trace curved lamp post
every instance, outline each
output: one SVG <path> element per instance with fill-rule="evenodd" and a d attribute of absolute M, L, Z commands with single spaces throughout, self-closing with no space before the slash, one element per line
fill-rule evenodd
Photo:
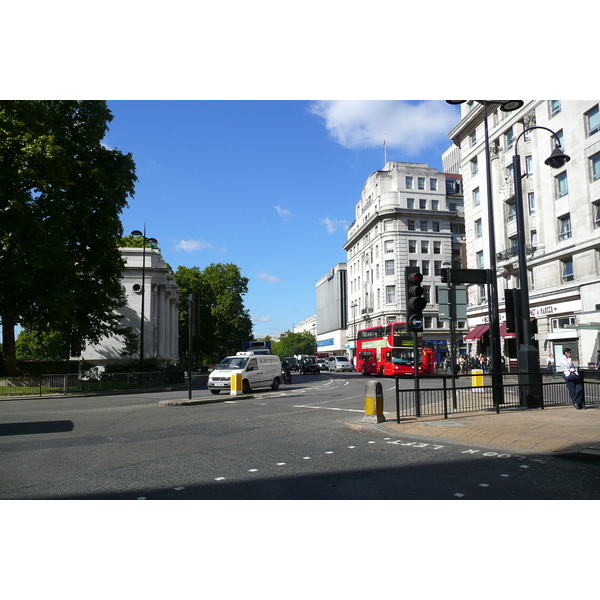
<path fill-rule="evenodd" d="M 140 364 L 139 368 L 140 372 L 143 372 L 144 355 L 144 319 L 145 297 L 145 252 L 147 243 L 157 243 L 156 238 L 146 238 L 146 226 L 144 223 L 144 231 L 135 230 L 131 232 L 131 236 L 140 236 L 143 238 L 142 271 L 141 303 L 140 334 Z"/>
<path fill-rule="evenodd" d="M 544 163 L 552 168 L 561 168 L 571 159 L 562 151 L 560 141 L 555 132 L 545 127 L 539 126 L 533 126 L 525 129 L 517 138 L 515 142 L 515 153 L 513 157 L 513 168 L 517 233 L 517 244 L 519 268 L 519 279 L 520 327 L 520 334 L 518 356 L 519 383 L 526 386 L 522 403 L 529 407 L 543 407 L 542 387 L 539 360 L 539 351 L 532 343 L 531 337 L 530 312 L 526 255 L 525 225 L 522 186 L 522 179 L 518 149 L 518 142 L 524 134 L 535 129 L 543 129 L 549 132 L 556 141 L 556 145 L 550 157 Z"/>
<path fill-rule="evenodd" d="M 504 402 L 502 383 L 502 368 L 499 311 L 499 300 L 496 265 L 495 229 L 493 207 L 490 150 L 488 124 L 488 106 L 494 106 L 498 105 L 503 112 L 510 112 L 521 108 L 525 103 L 521 100 L 476 100 L 477 103 L 483 106 L 484 114 L 485 149 L 486 163 L 486 184 L 489 248 L 490 280 L 488 284 L 489 295 L 488 308 L 490 331 L 491 363 L 491 371 L 493 402 L 498 413 L 500 404 Z M 457 105 L 466 102 L 465 100 L 446 100 L 449 105 Z"/>

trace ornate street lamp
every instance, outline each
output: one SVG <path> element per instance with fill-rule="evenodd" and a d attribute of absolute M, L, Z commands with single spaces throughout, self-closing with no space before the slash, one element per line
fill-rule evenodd
<path fill-rule="evenodd" d="M 525 129 L 517 138 L 515 142 L 515 153 L 513 157 L 513 168 L 517 233 L 517 245 L 519 268 L 519 282 L 520 320 L 521 318 L 518 358 L 519 384 L 525 386 L 523 405 L 530 407 L 543 407 L 542 381 L 539 362 L 539 350 L 533 345 L 531 340 L 530 309 L 528 287 L 524 210 L 520 157 L 518 153 L 518 142 L 524 134 L 535 129 L 543 129 L 551 133 L 556 141 L 556 145 L 550 157 L 544 163 L 552 168 L 561 168 L 571 159 L 562 151 L 560 141 L 555 132 L 545 127 L 539 126 L 533 126 Z"/>
<path fill-rule="evenodd" d="M 144 223 L 144 231 L 135 230 L 131 232 L 131 236 L 141 236 L 143 240 L 142 269 L 141 301 L 140 335 L 140 365 L 139 370 L 143 373 L 144 353 L 144 320 L 145 298 L 145 252 L 147 243 L 152 243 L 156 244 L 157 240 L 154 238 L 146 238 L 146 226 Z"/>

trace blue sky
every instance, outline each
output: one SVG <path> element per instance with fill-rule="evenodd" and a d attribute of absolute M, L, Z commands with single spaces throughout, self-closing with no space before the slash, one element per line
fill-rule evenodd
<path fill-rule="evenodd" d="M 125 234 L 146 225 L 147 235 L 157 239 L 165 259 L 175 271 L 179 265 L 203 268 L 214 262 L 236 263 L 250 282 L 245 304 L 253 319 L 255 335 L 260 336 L 286 331 L 315 313 L 315 283 L 334 265 L 347 259 L 342 247 L 347 239 L 347 228 L 354 218 L 354 209 L 368 175 L 384 166 L 384 134 L 388 160 L 426 163 L 441 170 L 441 153 L 451 145 L 447 134 L 459 120 L 459 110 L 441 101 L 241 101 L 141 101 L 121 100 L 107 102 L 114 116 L 104 143 L 134 156 L 138 180 L 136 192 L 122 216 Z"/>

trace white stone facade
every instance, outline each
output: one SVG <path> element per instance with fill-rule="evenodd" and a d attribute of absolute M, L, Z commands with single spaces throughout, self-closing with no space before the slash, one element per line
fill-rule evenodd
<path fill-rule="evenodd" d="M 170 270 L 158 250 L 146 248 L 145 255 L 144 334 L 144 360 L 156 360 L 166 363 L 175 363 L 179 361 L 178 346 L 178 325 L 179 289 Z M 122 255 L 126 262 L 122 283 L 127 302 L 120 310 L 124 317 L 122 325 L 131 327 L 138 336 L 140 332 L 142 299 L 142 266 L 143 248 L 121 248 Z M 124 344 L 123 335 L 102 339 L 98 345 L 87 345 L 80 359 L 99 365 L 125 360 L 121 355 Z M 132 358 L 139 359 L 139 353 Z"/>
<path fill-rule="evenodd" d="M 452 259 L 462 257 L 464 236 L 463 197 L 460 176 L 442 173 L 421 163 L 388 162 L 382 170 L 374 172 L 364 185 L 360 199 L 356 205 L 356 219 L 349 229 L 347 243 L 343 246 L 347 253 L 348 336 L 352 347 L 358 329 L 406 320 L 405 283 L 404 276 L 406 265 L 419 267 L 424 276 L 423 283 L 428 304 L 424 312 L 424 344 L 438 350 L 436 358 L 440 360 L 445 355 L 450 334 L 448 323 L 438 321 L 439 305 L 438 289 L 441 285 L 440 270 L 451 263 Z M 459 322 L 457 331 L 464 333 L 467 323 Z"/>
<path fill-rule="evenodd" d="M 550 353 L 559 358 L 565 345 L 571 347 L 582 366 L 594 361 L 599 348 L 598 333 L 600 326 L 600 132 L 599 101 L 545 101 L 527 101 L 519 111 L 504 114 L 497 106 L 488 108 L 495 238 L 501 323 L 505 320 L 504 305 L 504 289 L 518 287 L 519 264 L 516 249 L 516 226 L 512 164 L 517 137 L 521 165 L 530 307 L 534 333 L 538 341 L 542 367 Z M 464 184 L 468 268 L 489 268 L 486 169 L 483 115 L 483 107 L 476 102 L 461 105 L 461 121 L 449 135 L 461 150 L 461 172 Z M 487 300 L 482 287 L 470 286 L 468 318 L 470 327 L 487 322 Z M 548 127 L 559 135 L 564 152 L 572 158 L 563 168 L 553 169 L 544 164 L 556 144 L 550 131 L 535 129 L 520 137 L 525 127 Z M 516 356 L 516 342 L 507 338 L 502 342 L 505 356 Z"/>

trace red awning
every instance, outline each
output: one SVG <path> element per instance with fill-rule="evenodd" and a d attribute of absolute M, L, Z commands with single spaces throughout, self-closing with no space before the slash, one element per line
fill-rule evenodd
<path fill-rule="evenodd" d="M 486 324 L 477 326 L 467 333 L 463 338 L 465 341 L 478 340 L 482 337 L 483 334 L 487 332 L 489 328 L 489 324 Z"/>
<path fill-rule="evenodd" d="M 516 337 L 516 333 L 507 332 L 507 326 L 506 322 L 501 325 L 500 330 L 500 335 L 502 338 L 509 339 L 515 339 Z"/>

